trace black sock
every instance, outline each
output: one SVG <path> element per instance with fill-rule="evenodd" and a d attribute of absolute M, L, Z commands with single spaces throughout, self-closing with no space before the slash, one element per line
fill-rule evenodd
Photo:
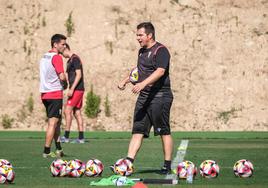
<path fill-rule="evenodd" d="M 164 163 L 164 167 L 168 168 L 166 169 L 171 169 L 171 161 L 169 160 L 165 160 Z"/>
<path fill-rule="evenodd" d="M 61 144 L 60 142 L 55 141 L 55 145 L 57 150 L 61 150 L 62 149 Z"/>
<path fill-rule="evenodd" d="M 50 147 L 44 147 L 44 152 L 45 154 L 49 154 L 50 152 Z"/>
<path fill-rule="evenodd" d="M 127 159 L 133 163 L 134 163 L 134 159 L 129 157 L 126 157 L 126 159 Z"/>
<path fill-rule="evenodd" d="M 65 131 L 64 137 L 67 138 L 69 138 L 70 131 Z"/>
<path fill-rule="evenodd" d="M 84 132 L 83 131 L 79 131 L 79 139 L 84 139 Z"/>

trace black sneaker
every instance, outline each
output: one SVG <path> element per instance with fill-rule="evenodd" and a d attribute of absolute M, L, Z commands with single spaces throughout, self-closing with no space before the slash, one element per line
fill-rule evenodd
<path fill-rule="evenodd" d="M 170 174 L 171 174 L 171 169 L 167 168 L 168 167 L 163 166 L 159 172 L 159 174 L 165 175 Z"/>

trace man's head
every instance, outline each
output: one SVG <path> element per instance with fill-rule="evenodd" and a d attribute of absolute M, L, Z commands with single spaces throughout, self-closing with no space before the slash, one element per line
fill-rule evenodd
<path fill-rule="evenodd" d="M 153 24 L 150 22 L 142 22 L 144 23 L 140 23 L 137 27 L 137 34 L 136 32 L 137 39 L 140 44 L 141 47 L 148 47 L 151 43 L 155 41 L 155 30 Z"/>
<path fill-rule="evenodd" d="M 51 45 L 52 49 L 56 50 L 58 53 L 62 53 L 63 52 L 65 48 L 66 40 L 67 39 L 64 35 L 60 34 L 56 34 L 52 36 L 51 39 Z"/>
<path fill-rule="evenodd" d="M 62 54 L 64 58 L 70 58 L 73 53 L 71 51 L 69 44 L 65 43 L 65 48 L 63 52 L 62 53 Z"/>

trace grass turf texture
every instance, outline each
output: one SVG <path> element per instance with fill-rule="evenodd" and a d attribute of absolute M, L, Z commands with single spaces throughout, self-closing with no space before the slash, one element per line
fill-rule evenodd
<path fill-rule="evenodd" d="M 268 181 L 267 177 L 268 167 L 267 159 L 268 155 L 268 132 L 177 132 L 173 134 L 174 142 L 174 156 L 182 139 L 189 139 L 189 143 L 185 159 L 190 160 L 195 163 L 198 167 L 203 160 L 210 159 L 217 161 L 220 167 L 220 174 L 218 178 L 209 180 L 202 178 L 198 173 L 193 185 L 187 185 L 183 180 L 177 187 L 268 187 Z M 16 174 L 15 181 L 10 187 L 89 187 L 90 181 L 95 181 L 100 178 L 91 178 L 83 176 L 82 178 L 57 178 L 52 177 L 49 171 L 49 166 L 53 160 L 51 159 L 44 159 L 41 155 L 43 150 L 44 138 L 45 132 L 29 132 L 7 131 L 0 131 L 0 158 L 7 159 L 13 164 Z M 105 167 L 102 177 L 107 177 L 113 174 L 108 167 L 120 158 L 125 157 L 130 137 L 130 133 L 126 132 L 90 132 L 86 134 L 87 142 L 84 144 L 62 144 L 64 150 L 67 155 L 64 159 L 68 160 L 77 158 L 86 161 L 91 158 L 96 158 L 102 161 Z M 155 172 L 160 169 L 163 159 L 160 138 L 152 136 L 150 139 L 146 139 L 134 163 L 135 169 L 135 173 L 130 177 L 137 178 L 164 178 L 166 177 Z M 254 164 L 254 174 L 252 178 L 244 179 L 234 177 L 232 167 L 236 161 L 244 158 L 248 159 Z M 149 187 L 161 187 L 163 186 L 149 185 Z M 72 133 L 71 137 L 77 136 L 77 133 Z"/>

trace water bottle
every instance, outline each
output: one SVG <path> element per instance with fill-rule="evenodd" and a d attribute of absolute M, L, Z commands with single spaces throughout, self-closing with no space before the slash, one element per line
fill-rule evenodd
<path fill-rule="evenodd" d="M 118 186 L 122 186 L 126 185 L 127 179 L 125 176 L 121 176 L 123 177 L 119 177 L 119 178 L 115 180 L 115 185 Z"/>
<path fill-rule="evenodd" d="M 188 184 L 192 184 L 193 182 L 193 170 L 194 170 L 192 166 L 190 165 L 187 169 L 187 176 L 186 181 Z"/>

